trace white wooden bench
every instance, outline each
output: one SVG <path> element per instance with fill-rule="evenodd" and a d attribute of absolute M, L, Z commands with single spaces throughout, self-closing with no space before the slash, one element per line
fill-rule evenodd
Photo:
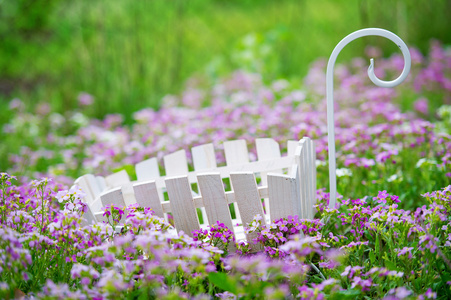
<path fill-rule="evenodd" d="M 298 141 L 287 141 L 287 156 L 282 156 L 277 142 L 270 138 L 256 139 L 256 145 L 258 160 L 251 162 L 245 140 L 224 141 L 225 166 L 218 166 L 214 149 L 212 143 L 191 148 L 194 170 L 189 172 L 185 150 L 181 150 L 163 157 L 166 176 L 161 176 L 156 157 L 136 164 L 137 182 L 132 182 L 124 170 L 105 177 L 96 176 L 89 174 L 82 176 L 75 181 L 87 194 L 86 201 L 89 207 L 86 218 L 89 223 L 106 220 L 102 215 L 102 207 L 112 204 L 123 207 L 137 202 L 140 206 L 152 208 L 158 217 L 165 217 L 168 212 L 172 214 L 177 232 L 182 231 L 189 235 L 194 231 L 220 221 L 233 231 L 238 239 L 252 239 L 252 236 L 245 236 L 241 225 L 251 223 L 255 215 L 259 214 L 266 217 L 261 222 L 272 221 L 290 215 L 297 215 L 301 218 L 313 218 L 314 210 L 313 206 L 316 200 L 316 156 L 314 144 L 310 138 L 305 137 Z M 233 204 L 237 213 L 235 219 L 232 219 L 228 204 Z M 226 192 L 223 181 L 224 177 L 230 180 L 231 190 Z M 203 210 L 202 216 L 203 222 L 199 222 L 197 207 Z M 197 184 L 198 193 L 193 193 L 193 184 Z M 265 215 L 261 200 L 264 199 L 266 213 Z M 163 200 L 165 191 L 170 201 Z M 256 178 L 261 178 L 258 186 Z"/>

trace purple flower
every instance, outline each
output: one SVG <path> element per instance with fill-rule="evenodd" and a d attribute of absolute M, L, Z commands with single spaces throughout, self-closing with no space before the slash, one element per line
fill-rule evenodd
<path fill-rule="evenodd" d="M 91 95 L 87 93 L 80 93 L 78 97 L 79 104 L 82 106 L 88 106 L 92 104 L 94 100 L 94 97 Z"/>
<path fill-rule="evenodd" d="M 423 97 L 421 98 L 420 98 L 414 102 L 414 109 L 422 114 L 427 115 L 428 113 L 428 99 L 427 99 Z"/>
<path fill-rule="evenodd" d="M 413 247 L 404 247 L 404 248 L 400 250 L 401 249 L 395 249 L 395 252 L 398 252 L 397 256 L 399 257 L 408 253 L 408 257 L 409 259 L 412 258 L 412 254 L 411 252 L 413 249 Z"/>

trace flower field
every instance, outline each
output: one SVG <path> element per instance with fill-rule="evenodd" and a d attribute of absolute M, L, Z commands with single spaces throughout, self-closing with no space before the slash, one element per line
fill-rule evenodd
<path fill-rule="evenodd" d="M 108 115 L 102 120 L 90 119 L 86 116 L 95 98 L 85 93 L 79 95 L 80 109 L 58 114 L 43 102 L 31 113 L 18 98 L 10 102 L 12 116 L 4 128 L 4 143 L 8 149 L 8 162 L 0 179 L 0 298 L 61 299 L 296 299 L 450 299 L 451 294 L 451 51 L 434 40 L 426 57 L 412 47 L 412 70 L 406 81 L 394 89 L 376 88 L 366 76 L 368 58 L 358 58 L 335 68 L 335 110 L 339 201 L 335 208 L 329 210 L 325 84 L 325 60 L 318 60 L 312 65 L 303 83 L 280 80 L 266 82 L 258 75 L 238 71 L 213 83 L 193 78 L 179 96 L 165 96 L 161 110 L 146 109 L 135 112 L 133 122 L 126 124 L 120 114 Z M 147 208 L 128 206 L 124 227 L 119 230 L 118 223 L 126 208 L 106 206 L 104 214 L 112 217 L 110 223 L 87 224 L 83 218 L 86 207 L 83 190 L 71 186 L 75 177 L 88 173 L 106 175 L 124 168 L 135 179 L 133 165 L 149 157 L 158 157 L 179 150 L 211 142 L 219 150 L 225 140 L 246 139 L 253 160 L 257 155 L 253 147 L 255 138 L 271 137 L 281 144 L 307 135 L 316 142 L 318 187 L 316 219 L 305 220 L 293 215 L 264 226 L 259 215 L 247 227 L 247 232 L 256 232 L 257 238 L 253 242 L 265 249 L 260 253 L 250 253 L 248 244 L 235 240 L 229 229 L 220 223 L 194 233 L 192 238 L 184 234 L 175 237 L 167 233 L 171 225 Z M 403 68 L 403 58 L 398 55 L 382 59 L 379 49 L 367 48 L 367 55 L 376 59 L 376 75 L 380 78 L 396 78 Z M 216 152 L 218 161 L 224 162 L 223 152 Z M 13 143 L 20 136 L 20 145 Z"/>

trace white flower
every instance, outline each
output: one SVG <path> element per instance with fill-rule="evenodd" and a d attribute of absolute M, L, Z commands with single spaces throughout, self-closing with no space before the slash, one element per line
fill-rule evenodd
<path fill-rule="evenodd" d="M 324 166 L 327 164 L 325 163 L 327 162 L 323 161 L 317 159 L 315 163 L 316 163 L 316 167 L 320 166 Z"/>
<path fill-rule="evenodd" d="M 398 179 L 398 175 L 396 174 L 394 174 L 390 176 L 387 180 L 387 182 L 392 182 Z"/>
<path fill-rule="evenodd" d="M 336 169 L 336 173 L 337 177 L 352 176 L 352 171 L 350 169 L 344 168 L 339 168 L 341 169 Z"/>
<path fill-rule="evenodd" d="M 422 158 L 417 161 L 419 162 L 417 162 L 415 167 L 417 168 L 421 168 L 424 164 L 426 166 L 429 165 L 436 165 L 437 163 L 436 161 L 432 159 Z"/>

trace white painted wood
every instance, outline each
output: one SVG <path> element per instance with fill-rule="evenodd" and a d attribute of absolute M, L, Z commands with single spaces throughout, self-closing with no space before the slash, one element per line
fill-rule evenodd
<path fill-rule="evenodd" d="M 262 138 L 260 139 L 256 139 L 256 147 L 258 160 L 261 161 L 270 160 L 276 158 L 280 158 L 281 156 L 279 145 L 274 139 L 268 138 Z M 268 185 L 267 176 L 268 172 L 260 172 L 261 184 L 265 186 Z M 270 216 L 270 207 L 268 198 L 264 198 L 265 208 L 266 214 Z M 273 173 L 277 173 L 282 174 L 284 170 L 280 169 L 276 169 L 274 170 L 267 170 Z"/>
<path fill-rule="evenodd" d="M 313 199 L 314 195 L 313 186 L 313 177 L 312 179 L 313 171 L 314 167 L 312 163 L 312 148 L 311 139 L 307 137 L 303 137 L 302 141 L 303 139 L 305 142 L 304 146 L 305 144 L 306 149 L 305 158 L 306 178 L 305 177 L 306 185 L 307 204 L 308 206 L 307 215 L 309 219 L 313 219 L 313 203 L 314 203 Z"/>
<path fill-rule="evenodd" d="M 135 183 L 133 186 L 136 200 L 138 204 L 142 207 L 150 207 L 155 213 L 159 217 L 164 218 L 164 215 L 160 197 L 154 180 L 150 180 L 152 181 L 147 181 L 139 183 Z"/>
<path fill-rule="evenodd" d="M 271 213 L 270 218 L 271 222 L 275 221 L 279 219 L 288 217 L 289 215 L 293 216 L 295 215 L 300 216 L 301 212 L 300 201 L 300 195 L 297 166 L 296 165 L 291 175 L 286 175 L 271 173 L 268 174 L 268 189 L 270 209 Z"/>
<path fill-rule="evenodd" d="M 266 224 L 260 197 L 256 183 L 254 173 L 250 172 L 243 172 L 239 173 L 231 173 L 230 177 L 233 189 L 240 214 L 243 226 L 247 227 L 252 221 L 257 214 L 262 215 L 262 224 Z M 261 250 L 261 247 L 250 242 L 251 250 L 256 251 Z M 257 237 L 256 233 L 252 233 L 246 235 L 247 240 L 250 241 Z"/>
<path fill-rule="evenodd" d="M 297 146 L 296 150 L 295 157 L 299 175 L 300 183 L 299 189 L 300 189 L 301 212 L 300 218 L 305 219 L 307 218 L 306 211 L 307 211 L 306 196 L 306 190 L 304 182 L 303 183 L 305 176 L 305 171 L 304 167 L 305 165 L 303 160 L 304 158 L 305 146 L 304 148 L 300 141 L 298 148 Z"/>
<path fill-rule="evenodd" d="M 83 221 L 85 221 L 81 224 L 85 226 L 87 225 L 91 225 L 97 222 L 97 221 L 89 205 L 87 203 L 87 210 L 83 215 Z"/>
<path fill-rule="evenodd" d="M 191 194 L 191 189 L 190 184 L 186 176 L 179 177 L 172 177 L 165 180 L 171 208 L 174 219 L 175 226 L 178 232 L 183 231 L 188 235 L 192 237 L 192 231 L 200 229 L 199 221 L 195 207 L 194 208 L 193 198 Z"/>
<path fill-rule="evenodd" d="M 108 218 L 104 217 L 103 216 L 103 208 L 106 207 L 102 204 L 101 197 L 99 196 L 89 206 L 93 214 L 96 221 L 97 222 L 106 222 Z"/>
<path fill-rule="evenodd" d="M 122 193 L 122 189 L 121 187 L 117 187 L 115 188 L 110 190 L 102 193 L 100 194 L 100 198 L 102 206 L 102 207 L 97 213 L 102 211 L 102 209 L 103 208 L 110 205 L 114 205 L 119 208 L 124 210 L 126 205 L 125 204 L 124 199 Z M 102 216 L 102 214 L 98 215 L 96 215 L 96 218 L 101 220 L 102 221 L 106 220 L 106 218 Z M 124 224 L 123 223 L 125 219 L 125 213 L 120 220 L 120 224 Z"/>
<path fill-rule="evenodd" d="M 236 200 L 235 195 L 233 191 L 229 191 L 224 193 L 228 204 L 231 204 L 236 202 Z M 193 202 L 195 207 L 198 208 L 204 207 L 204 205 L 202 197 L 198 196 L 197 197 L 193 197 Z M 267 186 L 262 186 L 264 187 L 258 187 L 258 191 L 261 199 L 262 198 L 268 197 L 268 190 Z M 170 201 L 166 201 L 161 203 L 162 209 L 163 209 L 163 213 L 168 213 L 172 211 L 171 208 Z M 233 224 L 236 224 L 237 220 L 232 219 Z"/>
<path fill-rule="evenodd" d="M 170 154 L 163 157 L 165 170 L 166 172 L 166 176 L 173 177 L 171 176 L 187 175 L 189 171 L 186 157 L 186 153 L 184 149 L 183 149 L 176 152 Z"/>
<path fill-rule="evenodd" d="M 299 161 L 301 190 L 302 214 L 303 218 L 309 219 L 313 219 L 313 194 L 317 192 L 313 190 L 313 180 L 311 177 L 313 173 L 312 168 L 316 168 L 316 165 L 311 161 L 312 155 L 312 150 L 311 145 L 308 138 L 304 137 L 304 138 L 300 140 L 296 155 L 299 155 Z"/>
<path fill-rule="evenodd" d="M 212 143 L 201 145 L 191 148 L 194 170 L 198 172 L 201 171 L 210 170 L 217 167 L 217 165 L 214 148 L 213 144 Z M 201 208 L 202 217 L 204 221 L 204 224 L 210 224 L 205 206 Z"/>
<path fill-rule="evenodd" d="M 106 207 L 106 206 L 114 204 L 116 206 L 121 208 L 125 207 L 125 203 L 123 198 L 122 191 L 121 187 L 117 187 L 115 188 L 110 190 L 102 193 L 100 196 L 102 207 Z"/>
<path fill-rule="evenodd" d="M 198 182 L 199 188 L 203 201 L 210 225 L 214 224 L 219 221 L 229 228 L 233 233 L 233 225 L 231 217 L 229 210 L 227 201 L 222 180 L 219 173 L 207 173 L 203 174 L 198 174 Z"/>
<path fill-rule="evenodd" d="M 156 178 L 160 177 L 160 173 L 157 158 L 154 157 L 143 161 L 135 165 L 135 169 L 138 181 L 143 181 L 152 180 Z"/>
<path fill-rule="evenodd" d="M 94 193 L 93 193 L 89 183 L 86 177 L 88 174 L 80 177 L 75 180 L 74 185 L 75 185 L 79 186 L 86 195 L 84 199 L 84 202 L 89 204 L 93 202 L 95 198 Z"/>
<path fill-rule="evenodd" d="M 298 165 L 293 165 L 290 171 L 289 172 L 290 177 L 295 179 L 296 197 L 294 201 L 294 206 L 296 213 L 296 215 L 300 218 L 302 215 L 302 204 L 300 194 L 301 189 L 301 185 L 299 167 Z"/>
<path fill-rule="evenodd" d="M 313 140 L 309 139 L 310 143 L 311 155 L 310 153 L 311 168 L 311 173 L 310 175 L 312 180 L 311 181 L 311 189 L 312 193 L 311 197 L 312 204 L 312 218 L 314 217 L 317 211 L 316 207 L 313 207 L 313 206 L 317 204 L 317 199 L 316 194 L 317 188 L 317 184 L 316 163 L 316 150 L 315 143 Z"/>
<path fill-rule="evenodd" d="M 227 166 L 241 166 L 249 163 L 249 155 L 245 139 L 244 141 L 242 138 L 241 140 L 226 141 L 223 143 L 224 147 L 224 152 Z M 234 208 L 237 222 L 241 223 L 241 217 L 240 212 L 236 203 L 234 203 Z M 228 177 L 230 176 L 225 176 Z"/>
<path fill-rule="evenodd" d="M 268 170 L 271 170 L 279 168 L 288 168 L 292 166 L 295 162 L 295 156 L 290 157 L 282 157 L 278 159 L 271 160 L 265 161 L 259 161 L 251 162 L 247 164 L 243 164 L 231 166 L 226 166 L 218 167 L 208 171 L 211 172 L 217 172 L 221 174 L 221 178 L 228 178 L 231 172 L 244 172 L 248 171 L 252 172 L 257 173 Z M 197 175 L 205 171 L 193 171 L 186 174 L 188 177 L 190 183 L 194 183 L 197 182 Z M 156 184 L 158 188 L 165 187 L 165 179 L 169 176 L 162 176 L 155 179 Z M 132 183 L 136 183 L 140 181 L 135 181 Z"/>
<path fill-rule="evenodd" d="M 122 185 L 130 182 L 130 179 L 127 172 L 124 170 L 120 170 L 122 171 L 117 172 L 105 177 L 105 181 L 107 186 L 107 188 L 113 188 L 118 187 Z"/>
<path fill-rule="evenodd" d="M 154 157 L 143 161 L 137 164 L 136 163 L 135 169 L 137 176 L 138 182 L 153 180 L 160 178 L 160 172 L 157 158 Z M 161 202 L 165 199 L 164 198 L 163 188 L 161 187 L 157 189 L 158 196 Z M 163 217 L 167 220 L 167 216 Z"/>
<path fill-rule="evenodd" d="M 172 211 L 178 232 L 182 230 L 189 234 L 207 224 L 200 225 L 195 208 L 200 208 L 206 212 L 205 220 L 210 219 L 213 225 L 218 220 L 236 232 L 236 237 L 244 235 L 242 228 L 236 226 L 238 222 L 246 225 L 251 222 L 257 213 L 263 216 L 261 198 L 269 198 L 268 206 L 271 211 L 271 220 L 298 214 L 302 218 L 313 218 L 312 206 L 316 198 L 316 155 L 313 140 L 304 137 L 300 142 L 290 141 L 288 145 L 289 156 L 280 157 L 280 149 L 273 139 L 260 139 L 256 141 L 258 162 L 250 162 L 245 140 L 226 142 L 224 147 L 227 154 L 227 166 L 217 167 L 213 145 L 209 144 L 192 148 L 195 171 L 188 172 L 185 151 L 181 150 L 165 157 L 166 172 L 171 175 L 183 172 L 183 177 L 159 176 L 154 180 L 143 182 L 136 182 L 132 185 L 122 183 L 120 187 L 101 193 L 100 197 L 93 197 L 91 183 L 98 194 L 101 189 L 98 180 L 93 176 L 86 176 L 76 181 L 83 189 L 87 189 L 94 200 L 89 201 L 90 212 L 98 221 L 102 221 L 102 207 L 111 204 L 121 207 L 135 203 L 152 208 L 159 217 Z M 289 175 L 270 174 L 268 185 L 257 187 L 254 173 L 264 173 L 289 167 Z M 239 214 L 247 214 L 243 220 L 232 220 L 227 205 L 232 203 L 238 206 L 236 210 Z M 117 174 L 108 175 L 108 185 L 117 184 L 119 178 L 123 183 L 126 172 L 122 171 L 122 177 Z M 221 178 L 230 177 L 233 190 L 225 193 Z M 164 198 L 157 192 L 165 187 L 165 183 L 168 187 L 168 194 L 171 201 L 160 202 Z M 190 183 L 198 182 L 201 195 L 192 195 Z M 147 164 L 157 166 L 156 160 L 150 160 Z M 146 164 L 142 164 L 142 171 Z"/>
<path fill-rule="evenodd" d="M 104 177 L 102 176 L 96 176 L 96 180 L 98 185 L 100 189 L 100 192 L 104 192 L 107 188 L 106 182 Z"/>
<path fill-rule="evenodd" d="M 91 209 L 91 210 L 94 214 L 102 210 L 103 204 L 102 204 L 100 196 L 99 196 L 90 204 L 89 205 Z"/>
<path fill-rule="evenodd" d="M 100 195 L 101 192 L 103 191 L 98 182 L 95 176 L 91 174 L 86 174 L 85 177 L 87 180 L 89 184 L 89 186 L 94 197 L 95 198 Z"/>
<path fill-rule="evenodd" d="M 274 139 L 268 138 L 263 138 L 259 139 L 256 139 L 256 147 L 258 160 L 261 161 L 269 160 L 282 157 L 281 156 L 281 154 L 280 150 L 279 145 Z M 274 173 L 282 173 L 282 169 L 280 167 L 279 169 L 271 170 L 266 170 Z M 262 176 L 262 181 L 263 179 L 263 174 Z"/>
<path fill-rule="evenodd" d="M 231 166 L 240 165 L 244 164 L 249 163 L 249 156 L 246 141 L 242 139 L 240 140 L 226 141 L 223 143 L 224 147 L 224 152 L 227 166 Z"/>
<path fill-rule="evenodd" d="M 86 193 L 86 198 L 85 196 L 84 202 L 88 203 L 88 204 L 93 202 L 97 196 L 99 196 L 101 192 L 102 192 L 94 175 L 90 174 L 87 174 L 80 177 L 75 180 L 74 184 L 80 186 L 85 193 Z"/>
<path fill-rule="evenodd" d="M 295 140 L 288 140 L 287 143 L 287 156 L 294 156 L 296 151 L 297 146 L 299 145 L 299 141 Z"/>
<path fill-rule="evenodd" d="M 200 145 L 192 148 L 191 150 L 194 168 L 197 171 L 202 171 L 216 168 L 218 166 L 217 165 L 214 148 L 213 144 L 209 143 L 209 144 Z"/>
<path fill-rule="evenodd" d="M 130 205 L 136 204 L 137 202 L 136 197 L 135 199 L 135 194 L 134 190 L 133 185 L 132 183 L 128 183 L 121 186 L 121 190 L 123 199 L 124 199 L 125 205 L 127 207 Z"/>

